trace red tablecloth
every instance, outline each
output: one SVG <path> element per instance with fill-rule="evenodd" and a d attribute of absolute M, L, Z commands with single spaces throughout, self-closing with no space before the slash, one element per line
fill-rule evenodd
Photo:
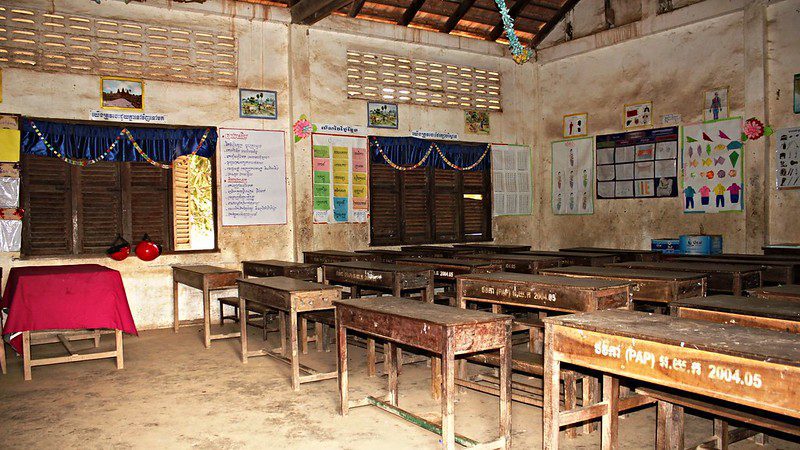
<path fill-rule="evenodd" d="M 26 331 L 61 329 L 119 329 L 127 333 L 136 335 L 137 331 L 129 307 L 121 276 L 119 272 L 100 265 L 91 264 L 81 265 L 18 267 L 11 269 L 0 307 L 9 309 L 7 321 L 2 331 L 3 335 Z M 21 354 L 21 336 L 11 340 L 11 346 Z"/>

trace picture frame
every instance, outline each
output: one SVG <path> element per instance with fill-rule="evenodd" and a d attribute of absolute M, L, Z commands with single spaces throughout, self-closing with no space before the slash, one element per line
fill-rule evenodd
<path fill-rule="evenodd" d="M 489 111 L 471 110 L 464 110 L 465 128 L 465 132 L 468 133 L 484 135 L 489 135 L 491 130 Z"/>
<path fill-rule="evenodd" d="M 706 121 L 724 119 L 728 118 L 729 111 L 728 88 L 726 85 L 725 87 L 715 88 L 704 92 L 703 103 L 703 120 Z"/>
<path fill-rule="evenodd" d="M 794 114 L 800 114 L 800 73 L 794 75 L 793 84 L 794 88 L 793 89 L 793 110 Z"/>
<path fill-rule="evenodd" d="M 145 107 L 145 83 L 143 79 L 105 76 L 100 78 L 100 103 L 101 109 L 143 112 Z"/>
<path fill-rule="evenodd" d="M 562 121 L 562 133 L 564 138 L 583 137 L 588 136 L 588 113 L 583 112 L 581 113 L 577 113 L 564 115 Z"/>
<path fill-rule="evenodd" d="M 259 119 L 276 120 L 278 116 L 278 104 L 276 91 L 256 89 L 239 88 L 239 114 L 240 118 L 252 118 Z"/>
<path fill-rule="evenodd" d="M 371 128 L 375 128 L 398 129 L 399 123 L 398 105 L 394 103 L 374 102 L 367 102 L 367 126 Z"/>
<path fill-rule="evenodd" d="M 624 105 L 622 120 L 623 128 L 624 130 L 628 130 L 652 126 L 653 108 L 653 101 L 643 101 Z"/>

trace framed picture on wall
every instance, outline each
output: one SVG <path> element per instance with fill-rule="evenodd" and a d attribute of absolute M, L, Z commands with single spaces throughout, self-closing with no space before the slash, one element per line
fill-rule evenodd
<path fill-rule="evenodd" d="M 367 123 L 368 127 L 377 128 L 384 128 L 397 129 L 399 125 L 398 110 L 397 104 L 377 102 L 368 102 L 367 107 L 367 113 L 368 119 Z"/>
<path fill-rule="evenodd" d="M 479 134 L 490 135 L 490 124 L 489 111 L 464 110 L 465 118 L 465 131 L 468 133 Z"/>
<path fill-rule="evenodd" d="M 578 113 L 572 114 L 564 115 L 562 121 L 563 137 L 567 138 L 587 136 L 588 132 L 587 129 L 588 113 Z"/>
<path fill-rule="evenodd" d="M 652 125 L 653 108 L 652 101 L 648 101 L 646 102 L 642 102 L 624 105 L 623 122 L 623 129 L 631 129 L 650 126 Z"/>
<path fill-rule="evenodd" d="M 724 119 L 728 117 L 728 87 L 709 90 L 704 93 L 703 113 L 704 121 Z"/>
<path fill-rule="evenodd" d="M 270 119 L 272 120 L 277 119 L 277 95 L 275 91 L 246 89 L 239 89 L 239 103 L 240 117 L 245 118 Z"/>
<path fill-rule="evenodd" d="M 144 81 L 140 79 L 125 78 L 119 77 L 100 77 L 101 97 L 101 109 L 109 109 L 133 111 L 144 111 Z"/>
<path fill-rule="evenodd" d="M 793 105 L 793 110 L 795 114 L 800 114 L 800 74 L 794 74 L 794 80 L 793 84 L 794 88 Z"/>

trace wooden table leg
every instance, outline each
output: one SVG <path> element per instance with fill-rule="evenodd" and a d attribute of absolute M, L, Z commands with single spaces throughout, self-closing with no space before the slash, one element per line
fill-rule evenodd
<path fill-rule="evenodd" d="M 323 324 L 320 322 L 315 322 L 315 348 L 317 352 L 323 352 L 323 342 L 324 338 L 323 334 Z"/>
<path fill-rule="evenodd" d="M 301 350 L 302 354 L 308 354 L 308 346 L 307 319 L 304 317 L 300 317 L 299 323 L 300 329 L 300 337 L 299 335 Z"/>
<path fill-rule="evenodd" d="M 683 419 L 683 407 L 662 401 L 658 401 L 657 408 L 657 419 L 656 448 L 662 450 L 684 450 Z"/>
<path fill-rule="evenodd" d="M 559 398 L 560 376 L 560 361 L 554 358 L 553 344 L 548 324 L 546 323 L 544 337 L 543 398 L 543 450 L 557 450 L 559 446 L 559 423 L 560 407 Z"/>
<path fill-rule="evenodd" d="M 2 310 L 0 310 L 0 370 L 4 376 L 7 372 L 7 367 L 5 347 L 5 342 L 2 336 L 3 323 Z"/>
<path fill-rule="evenodd" d="M 299 391 L 300 386 L 299 377 L 299 364 L 298 319 L 296 310 L 294 308 L 289 312 L 290 322 L 289 321 L 290 328 L 290 359 L 292 371 L 292 389 L 295 391 Z"/>
<path fill-rule="evenodd" d="M 24 380 L 29 381 L 32 379 L 31 372 L 31 344 L 30 331 L 24 331 L 22 335 L 22 344 L 23 358 L 23 368 Z"/>
<path fill-rule="evenodd" d="M 440 400 L 442 393 L 442 379 L 441 358 L 432 355 L 431 360 L 431 394 L 434 400 Z M 459 363 L 457 370 L 459 374 L 459 378 L 463 378 L 463 362 Z"/>
<path fill-rule="evenodd" d="M 395 344 L 389 342 L 389 350 L 386 357 L 389 361 L 388 386 L 390 396 L 389 399 L 389 403 L 394 406 L 398 406 L 398 371 L 397 348 Z"/>
<path fill-rule="evenodd" d="M 99 329 L 95 329 L 97 330 L 94 330 L 94 338 L 93 336 L 94 342 L 94 347 L 97 348 L 98 348 L 100 344 L 101 332 Z"/>
<path fill-rule="evenodd" d="M 173 324 L 174 332 L 177 333 L 179 329 L 179 321 L 178 288 L 178 282 L 173 280 Z"/>
<path fill-rule="evenodd" d="M 570 370 L 571 371 L 565 371 L 563 383 L 564 385 L 564 410 L 569 411 L 575 409 L 577 406 L 577 380 L 574 372 Z M 567 436 L 572 438 L 577 437 L 578 433 L 579 425 L 571 425 L 567 427 L 566 432 Z"/>
<path fill-rule="evenodd" d="M 283 357 L 287 357 L 287 333 L 286 314 L 283 310 L 278 312 L 279 320 L 279 330 L 281 345 L 281 354 Z"/>
<path fill-rule="evenodd" d="M 595 404 L 600 398 L 600 387 L 598 378 L 584 375 L 582 382 L 582 406 L 585 407 Z M 598 427 L 598 423 L 595 419 L 587 422 L 583 425 L 583 433 L 588 434 L 597 431 Z"/>
<path fill-rule="evenodd" d="M 248 362 L 248 358 L 247 354 L 248 350 L 247 333 L 247 320 L 239 320 L 240 330 L 241 357 L 243 365 Z M 239 296 L 239 311 L 246 311 L 246 298 Z"/>
<path fill-rule="evenodd" d="M 425 288 L 423 292 L 423 301 L 427 303 L 434 303 L 435 298 L 434 283 L 433 271 L 431 271 L 431 280 Z"/>
<path fill-rule="evenodd" d="M 727 450 L 729 446 L 729 425 L 727 421 L 723 419 L 715 418 L 713 420 L 713 428 L 714 436 L 716 439 L 716 449 L 721 450 Z"/>
<path fill-rule="evenodd" d="M 204 328 L 204 342 L 205 348 L 210 348 L 211 344 L 210 314 L 210 293 L 205 281 L 204 282 L 204 286 L 202 290 L 203 294 L 203 310 Z M 246 322 L 247 320 L 247 314 L 244 310 L 240 312 L 240 320 Z"/>
<path fill-rule="evenodd" d="M 367 338 L 367 369 L 369 377 L 376 377 L 376 367 L 375 369 L 376 361 L 376 355 L 375 340 L 372 338 Z"/>
<path fill-rule="evenodd" d="M 347 415 L 349 407 L 348 390 L 347 339 L 347 330 L 341 324 L 341 318 L 338 309 L 335 316 L 336 330 L 336 339 L 338 359 L 338 380 L 340 399 L 340 411 L 341 415 Z"/>
<path fill-rule="evenodd" d="M 500 433 L 505 441 L 505 449 L 511 449 L 511 409 L 512 405 L 511 390 L 511 375 L 512 355 L 511 336 L 510 323 L 506 329 L 506 342 L 504 346 L 500 348 L 500 356 L 499 399 L 500 403 L 499 408 L 499 427 Z"/>
<path fill-rule="evenodd" d="M 451 343 L 448 342 L 443 352 L 442 358 L 441 371 L 443 380 L 441 405 L 442 415 L 442 448 L 446 450 L 455 450 L 455 444 L 454 400 L 455 396 L 455 383 L 454 350 Z"/>
<path fill-rule="evenodd" d="M 122 330 L 116 329 L 115 332 L 115 339 L 116 361 L 116 366 L 118 370 L 124 369 L 123 344 L 123 334 Z"/>
<path fill-rule="evenodd" d="M 619 405 L 619 379 L 613 376 L 603 374 L 603 402 L 607 404 L 607 409 L 601 420 L 601 425 L 602 431 L 601 442 L 603 450 L 616 450 L 618 446 Z"/>

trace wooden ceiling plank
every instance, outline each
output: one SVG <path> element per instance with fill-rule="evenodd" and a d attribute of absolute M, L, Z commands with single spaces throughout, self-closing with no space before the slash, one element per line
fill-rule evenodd
<path fill-rule="evenodd" d="M 516 0 L 514 4 L 509 8 L 509 16 L 514 20 L 530 2 L 530 0 Z M 494 27 L 487 37 L 487 40 L 495 41 L 502 35 L 504 30 L 502 20 L 502 18 Z"/>
<path fill-rule="evenodd" d="M 341 7 L 352 2 L 352 0 L 300 0 L 290 9 L 291 21 L 293 23 L 307 25 L 311 25 L 323 19 Z"/>
<path fill-rule="evenodd" d="M 406 10 L 398 21 L 398 25 L 404 26 L 408 26 L 410 24 L 414 17 L 423 5 L 426 0 L 413 0 L 410 6 Z"/>
<path fill-rule="evenodd" d="M 358 16 L 362 9 L 366 0 L 354 0 L 351 6 L 349 13 L 348 12 L 349 17 L 353 17 L 354 18 Z"/>
<path fill-rule="evenodd" d="M 547 36 L 563 18 L 570 11 L 578 4 L 580 0 L 567 0 L 549 22 L 544 25 L 534 37 L 531 41 L 530 45 L 533 49 L 547 37 Z"/>
<path fill-rule="evenodd" d="M 455 12 L 450 16 L 445 24 L 440 31 L 444 33 L 450 33 L 457 25 L 460 21 L 473 5 L 476 0 L 461 0 Z"/>

